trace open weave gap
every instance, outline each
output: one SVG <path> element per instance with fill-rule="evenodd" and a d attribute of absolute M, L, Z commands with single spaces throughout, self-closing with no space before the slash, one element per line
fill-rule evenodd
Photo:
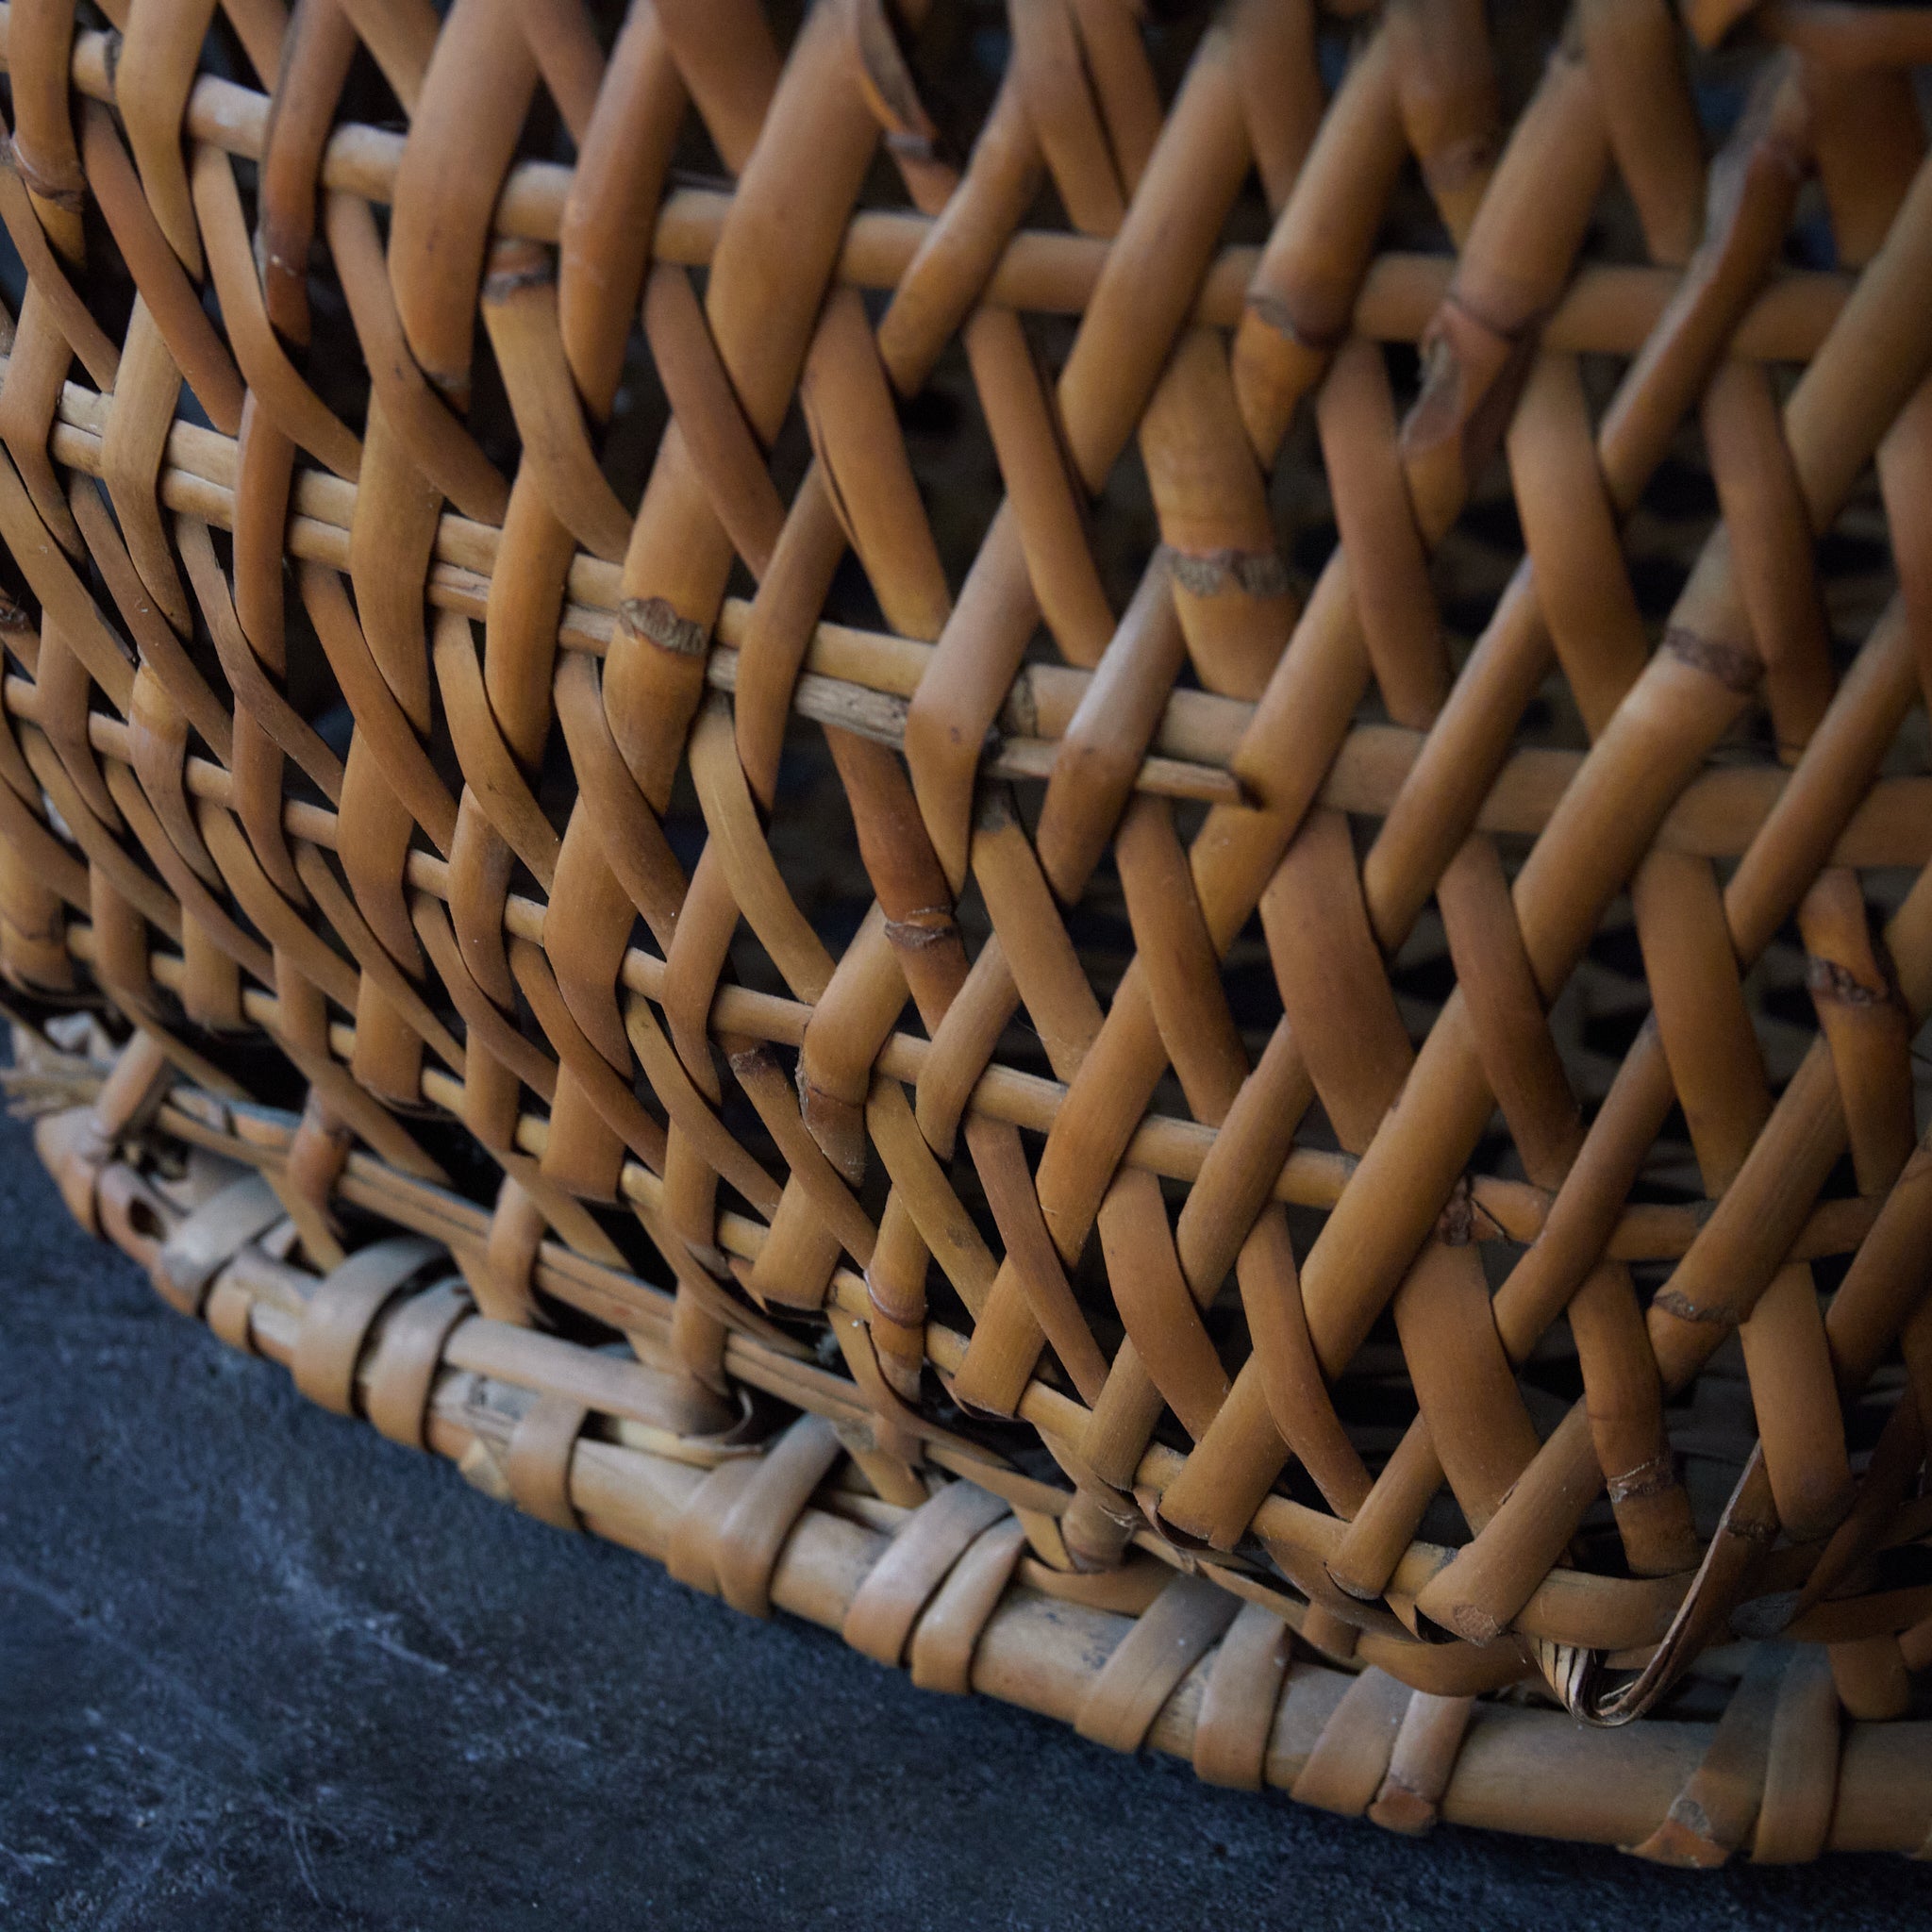
<path fill-rule="evenodd" d="M 12 569 L 0 698 L 0 946 L 48 1160 L 76 1213 L 149 1260 L 167 1297 L 408 1441 L 476 1349 L 564 1365 L 499 1445 L 505 1491 L 557 1523 L 583 1519 L 571 1447 L 652 1387 L 653 1452 L 708 1471 L 651 1552 L 736 1604 L 766 1606 L 791 1516 L 830 1479 L 865 1512 L 938 1509 L 963 1458 L 1018 1528 L 948 1501 L 839 1620 L 860 1648 L 918 1662 L 923 1576 L 942 1591 L 929 1674 L 952 1684 L 1014 1575 L 1143 1622 L 1066 1715 L 1102 1740 L 1136 1745 L 1212 1654 L 1204 1768 L 1259 1761 L 1287 1640 L 1364 1672 L 1287 1783 L 1309 1801 L 1431 1818 L 1470 1736 L 1467 1697 L 1549 1698 L 1597 1726 L 1724 1710 L 1706 1754 L 1623 1840 L 1660 1857 L 1805 1856 L 1824 1843 L 1840 1714 L 1905 1735 L 1925 1709 L 1932 1357 L 1917 1030 L 1932 1003 L 1926 723 L 1932 182 L 1911 74 L 1932 44 L 1919 10 L 1586 0 L 1563 22 L 1428 0 L 1361 12 L 1260 0 L 1143 20 L 1118 0 L 1015 4 L 545 5 L 145 0 L 95 17 L 25 6 L 4 18 L 10 144 L 0 211 L 22 269 L 0 383 L 0 530 Z M 257 1336 L 265 1266 L 294 1331 Z"/>

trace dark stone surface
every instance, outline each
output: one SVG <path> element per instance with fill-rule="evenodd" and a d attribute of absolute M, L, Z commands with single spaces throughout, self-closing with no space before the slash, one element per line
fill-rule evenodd
<path fill-rule="evenodd" d="M 134 1267 L 78 1236 L 13 1123 L 0 1128 L 0 1924 L 10 1928 L 156 1928 L 763 1926 L 802 1918 L 833 1925 L 1108 1928 L 1231 1924 L 1361 1928 L 1879 1927 L 1932 1923 L 1932 1874 L 1899 1859 L 1833 1859 L 1807 1871 L 1674 1874 L 1616 1856 L 1446 1829 L 1414 1843 L 1270 1800 L 1209 1790 L 1169 1759 L 1119 1760 L 1026 1712 L 924 1695 L 810 1627 L 743 1620 L 622 1550 L 558 1535 L 472 1492 L 452 1471 L 306 1405 L 276 1368 L 241 1358 L 161 1307 Z"/>

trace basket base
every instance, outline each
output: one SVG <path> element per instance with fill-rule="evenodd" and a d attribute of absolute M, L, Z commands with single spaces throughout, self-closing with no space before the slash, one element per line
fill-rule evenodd
<path fill-rule="evenodd" d="M 1297 1800 L 1412 1835 L 1442 1819 L 1519 1833 L 1620 1845 L 1662 1863 L 1710 1868 L 1737 1856 L 1787 1863 L 1836 1847 L 1924 1853 L 1932 1837 L 1932 1724 L 1846 1724 L 1818 1645 L 1759 1645 L 1718 1723 L 1653 1719 L 1605 1734 L 1539 1704 L 1530 1678 L 1502 1701 L 1409 1688 L 1350 1651 L 1354 1635 L 1314 1611 L 1296 1628 L 1234 1573 L 1137 1552 L 1121 1571 L 1098 1578 L 1058 1573 L 1035 1556 L 1031 1522 L 1057 1494 L 958 1449 L 928 1455 L 919 1495 L 886 1497 L 867 1475 L 873 1444 L 846 1384 L 804 1360 L 774 1356 L 726 1426 L 697 1429 L 676 1379 L 635 1356 L 583 1345 L 478 1313 L 456 1271 L 451 1243 L 413 1232 L 376 1240 L 325 1274 L 290 1257 L 301 1251 L 274 1188 L 275 1135 L 212 1126 L 220 1111 L 181 1091 L 134 1134 L 101 1132 L 101 1108 L 127 1104 L 131 1056 L 109 1076 L 83 1057 L 35 1051 L 13 1083 L 45 1108 L 35 1140 L 82 1222 L 141 1259 L 170 1307 L 201 1319 L 228 1345 L 283 1366 L 310 1399 L 453 1463 L 473 1485 L 569 1531 L 590 1530 L 665 1564 L 675 1577 L 756 1616 L 787 1609 L 941 1691 L 977 1690 L 1070 1722 L 1088 1739 L 1124 1751 L 1152 1747 L 1189 1758 L 1213 1783 L 1286 1790 Z M 650 1357 L 647 1284 L 631 1283 L 637 1355 Z"/>

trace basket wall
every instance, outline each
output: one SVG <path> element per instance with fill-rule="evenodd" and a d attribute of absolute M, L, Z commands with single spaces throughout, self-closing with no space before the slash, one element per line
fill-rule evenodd
<path fill-rule="evenodd" d="M 1 394 L 0 943 L 22 1105 L 75 1214 L 142 1258 L 170 1305 L 550 1523 L 618 1537 L 745 1610 L 794 1609 L 939 1690 L 984 1689 L 1064 1716 L 1099 1742 L 1189 1752 L 1203 1774 L 1419 1830 L 1440 1816 L 1613 1841 L 1683 1864 L 1932 1843 L 1932 1115 L 1912 1043 L 1932 1005 L 1932 186 L 1917 78 L 1932 12 L 1792 0 L 1580 0 L 1570 18 L 1442 0 L 1318 11 L 1301 0 L 1138 13 L 1123 0 L 821 0 L 799 15 L 750 0 L 456 0 L 441 21 L 426 0 L 20 0 L 0 13 L 11 141 L 0 212 L 16 255 Z"/>

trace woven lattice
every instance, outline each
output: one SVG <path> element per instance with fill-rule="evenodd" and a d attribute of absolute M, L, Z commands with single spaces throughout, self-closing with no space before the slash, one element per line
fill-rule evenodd
<path fill-rule="evenodd" d="M 1912 68 L 1932 57 L 1932 11 L 1797 0 L 1580 0 L 1568 22 L 1478 0 L 1253 1 L 1143 18 L 1124 0 L 818 0 L 802 17 L 752 0 L 19 0 L 0 13 L 11 140 L 0 211 L 19 260 L 0 400 L 0 531 L 11 567 L 0 769 L 0 955 L 42 1150 L 77 1214 L 145 1259 L 171 1303 L 547 1520 L 619 1537 L 748 1610 L 782 1603 L 930 1684 L 1019 1697 L 1112 1744 L 1190 1750 L 1204 1773 L 1416 1829 L 1441 1813 L 1705 1861 L 1929 1841 L 1932 1636 L 1932 1174 L 1911 1041 L 1932 1005 L 1932 182 Z"/>

